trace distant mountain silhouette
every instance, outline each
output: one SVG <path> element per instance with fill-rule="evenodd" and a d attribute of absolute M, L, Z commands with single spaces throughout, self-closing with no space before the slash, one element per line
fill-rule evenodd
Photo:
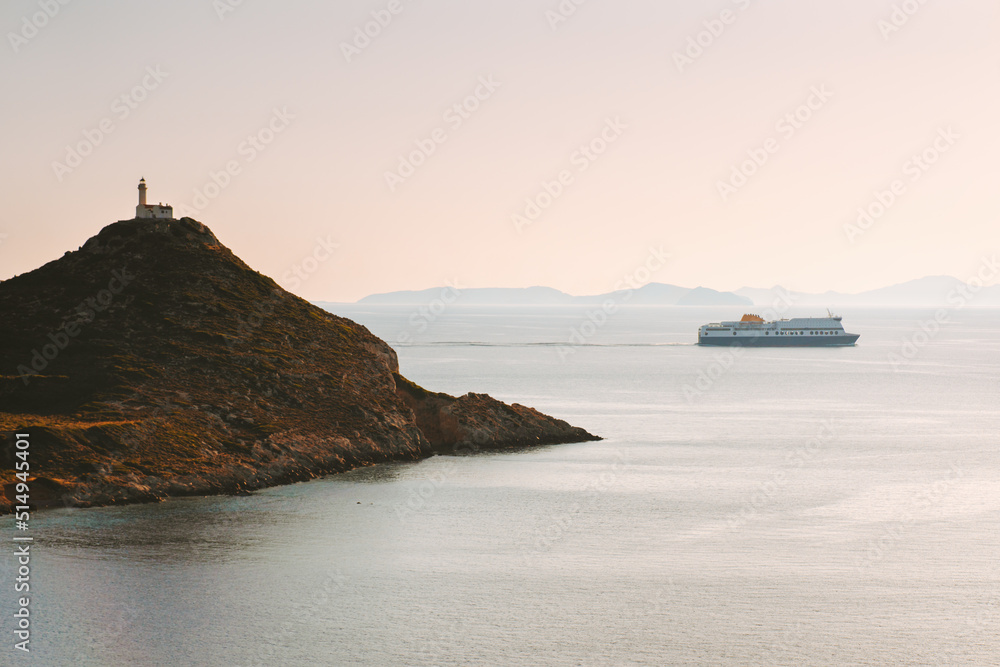
<path fill-rule="evenodd" d="M 475 288 L 457 289 L 445 286 L 417 291 L 401 291 L 372 295 L 359 300 L 358 304 L 379 305 L 419 305 L 443 298 L 465 305 L 485 306 L 496 305 L 584 305 L 597 304 L 610 299 L 620 304 L 641 305 L 752 305 L 752 301 L 748 298 L 727 292 L 720 292 L 702 287 L 694 289 L 661 283 L 649 283 L 637 289 L 616 291 L 597 295 L 573 296 L 550 287 L 504 288 Z"/>
<path fill-rule="evenodd" d="M 780 300 L 785 293 L 795 305 L 832 307 L 845 306 L 951 307 L 960 302 L 964 305 L 993 307 L 1000 306 L 1000 284 L 979 289 L 971 288 L 959 279 L 949 276 L 929 276 L 898 284 L 854 294 L 849 294 L 832 291 L 821 293 L 794 292 L 778 286 L 768 289 L 743 287 L 735 293 L 752 299 L 755 305 L 770 305 Z"/>
<path fill-rule="evenodd" d="M 727 292 L 721 292 L 703 287 L 698 287 L 686 293 L 677 303 L 677 305 L 692 306 L 713 305 L 711 306 L 726 305 L 752 305 L 752 301 L 745 297 Z"/>
<path fill-rule="evenodd" d="M 422 305 L 447 295 L 449 303 L 477 306 L 506 305 L 594 305 L 610 299 L 621 305 L 732 306 L 769 306 L 791 297 L 793 305 L 829 307 L 852 306 L 948 307 L 957 305 L 957 299 L 964 299 L 964 305 L 1000 307 L 1000 284 L 976 289 L 951 276 L 930 276 L 894 285 L 854 294 L 831 291 L 820 293 L 795 292 L 779 286 L 768 288 L 744 287 L 734 292 L 723 292 L 704 287 L 690 288 L 660 283 L 649 283 L 639 288 L 585 296 L 574 296 L 549 287 L 509 288 L 470 288 L 458 290 L 447 286 L 417 291 L 402 291 L 371 295 L 356 303 L 374 305 Z"/>
<path fill-rule="evenodd" d="M 445 286 L 416 291 L 401 291 L 371 295 L 361 299 L 357 303 L 377 305 L 399 305 L 422 304 L 441 298 L 447 299 L 460 298 L 463 305 L 544 305 L 572 303 L 574 297 L 555 289 L 546 287 L 510 288 L 477 288 L 461 289 Z"/>

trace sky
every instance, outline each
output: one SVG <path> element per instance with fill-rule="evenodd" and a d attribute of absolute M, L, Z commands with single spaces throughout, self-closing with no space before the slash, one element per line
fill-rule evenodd
<path fill-rule="evenodd" d="M 0 6 L 3 156 L 0 162 L 0 280 L 24 273 L 79 247 L 108 223 L 133 217 L 139 177 L 146 177 L 150 203 L 163 202 L 204 223 L 245 262 L 306 299 L 350 302 L 372 293 L 439 286 L 498 287 L 550 286 L 574 294 L 606 293 L 654 257 L 669 256 L 648 280 L 724 290 L 780 284 L 792 290 L 857 292 L 934 274 L 970 278 L 1000 245 L 1000 86 L 1000 5 L 994 0 L 841 0 L 835 3 L 794 0 L 463 0 L 284 0 L 127 0 L 7 0 Z"/>

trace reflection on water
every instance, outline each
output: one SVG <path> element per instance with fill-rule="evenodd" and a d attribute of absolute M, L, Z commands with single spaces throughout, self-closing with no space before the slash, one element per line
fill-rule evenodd
<path fill-rule="evenodd" d="M 177 498 L 160 504 L 74 510 L 55 510 L 40 516 L 36 525 L 44 531 L 46 548 L 57 550 L 95 550 L 108 557 L 135 560 L 201 561 L 231 558 L 256 545 L 265 531 L 284 520 L 283 514 L 289 509 L 275 511 L 277 503 L 251 497 Z"/>
<path fill-rule="evenodd" d="M 717 351 L 685 346 L 587 348 L 563 363 L 547 345 L 512 351 L 501 347 L 464 346 L 442 362 L 440 349 L 413 347 L 400 350 L 403 372 L 421 385 L 455 393 L 484 390 L 555 414 L 608 439 L 487 456 L 435 457 L 420 462 L 383 465 L 239 497 L 177 499 L 154 505 L 40 512 L 35 520 L 32 596 L 39 665 L 603 665 L 1000 664 L 1000 576 L 995 563 L 1000 547 L 1000 458 L 994 434 L 1000 429 L 1000 319 L 994 311 L 963 312 L 903 373 L 886 361 L 906 327 L 927 315 L 903 311 L 851 317 L 865 344 L 851 349 L 748 352 L 695 401 L 684 400 L 683 387 L 714 361 Z M 473 341 L 503 336 L 537 341 L 544 314 L 532 312 L 521 334 L 509 309 L 499 322 L 480 313 L 455 325 Z M 602 328 L 603 337 L 646 335 L 656 343 L 665 310 L 646 309 Z M 544 335 L 556 341 L 571 318 L 561 312 Z M 12 615 L 3 607 L 0 633 L 10 637 Z M 680 338 L 689 323 L 673 324 L 666 336 Z M 391 328 L 392 317 L 367 325 Z M 978 339 L 976 348 L 951 342 Z"/>
<path fill-rule="evenodd" d="M 359 483 L 383 483 L 397 480 L 412 464 L 404 462 L 402 463 L 388 463 L 358 468 L 338 476 L 341 480 Z"/>
<path fill-rule="evenodd" d="M 36 516 L 36 525 L 44 530 L 46 547 L 57 550 L 93 550 L 106 557 L 170 562 L 239 559 L 246 553 L 269 543 L 275 538 L 275 532 L 294 530 L 294 526 L 315 514 L 314 498 L 300 488 L 304 484 L 320 484 L 322 480 L 260 490 L 250 495 L 178 498 L 155 504 L 83 509 L 60 509 L 43 512 Z M 388 463 L 358 468 L 335 477 L 339 483 L 366 484 L 382 484 L 394 481 L 413 463 Z"/>

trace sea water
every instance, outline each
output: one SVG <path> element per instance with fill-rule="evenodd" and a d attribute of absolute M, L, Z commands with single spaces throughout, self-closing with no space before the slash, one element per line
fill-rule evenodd
<path fill-rule="evenodd" d="M 733 350 L 693 346 L 698 325 L 740 316 L 732 309 L 633 307 L 604 312 L 598 307 L 449 307 L 443 310 L 352 305 L 329 308 L 363 324 L 397 348 L 403 375 L 429 389 L 457 394 L 474 391 L 537 408 L 606 438 L 599 442 L 542 447 L 514 453 L 432 458 L 419 463 L 389 464 L 237 497 L 182 499 L 152 505 L 38 512 L 33 519 L 32 661 L 47 665 L 991 665 L 1000 664 L 1000 385 L 1000 311 L 951 309 L 935 328 L 935 310 L 855 309 L 843 312 L 846 331 L 862 334 L 857 347 Z M 4 655 L 13 656 L 14 559 L 9 554 L 2 567 Z"/>

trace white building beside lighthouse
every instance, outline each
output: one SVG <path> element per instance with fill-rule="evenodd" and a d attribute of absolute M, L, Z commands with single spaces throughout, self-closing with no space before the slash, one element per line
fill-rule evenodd
<path fill-rule="evenodd" d="M 171 206 L 162 204 L 162 202 L 157 205 L 151 205 L 147 204 L 147 187 L 144 178 L 141 178 L 138 186 L 139 194 L 139 202 L 136 208 L 136 218 L 146 218 L 173 219 L 173 211 Z"/>

